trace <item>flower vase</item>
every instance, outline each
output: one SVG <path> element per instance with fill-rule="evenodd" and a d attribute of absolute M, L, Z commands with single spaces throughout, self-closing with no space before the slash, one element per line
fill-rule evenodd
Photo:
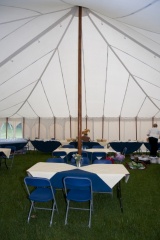
<path fill-rule="evenodd" d="M 82 156 L 80 154 L 76 154 L 73 156 L 76 162 L 76 166 L 79 168 L 81 166 L 81 162 Z"/>
<path fill-rule="evenodd" d="M 76 163 L 77 167 L 80 168 L 81 166 L 81 160 L 77 160 Z"/>

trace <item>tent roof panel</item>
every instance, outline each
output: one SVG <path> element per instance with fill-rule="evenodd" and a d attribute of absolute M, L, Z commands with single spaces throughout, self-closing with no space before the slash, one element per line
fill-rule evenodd
<path fill-rule="evenodd" d="M 125 0 L 116 0 L 112 1 L 106 0 L 66 0 L 65 2 L 58 0 L 0 0 L 0 86 L 1 90 L 0 103 L 0 117 L 28 117 L 32 118 L 39 117 L 45 118 L 54 116 L 61 118 L 78 116 L 78 5 L 83 6 L 82 31 L 82 116 L 95 117 L 142 117 L 149 117 L 158 116 L 160 107 L 159 101 L 160 91 L 160 39 L 159 35 L 160 31 L 160 1 L 140 0 L 131 1 Z"/>

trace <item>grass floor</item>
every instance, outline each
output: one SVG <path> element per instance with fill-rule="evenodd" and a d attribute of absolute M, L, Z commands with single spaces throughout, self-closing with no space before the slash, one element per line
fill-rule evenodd
<path fill-rule="evenodd" d="M 66 204 L 61 190 L 56 191 L 56 197 L 59 210 L 59 215 L 56 211 L 53 220 L 53 226 L 49 228 L 50 212 L 46 211 L 37 211 L 35 214 L 36 217 L 31 219 L 29 225 L 27 222 L 27 218 L 30 205 L 27 196 L 23 181 L 23 180 L 26 175 L 26 170 L 36 163 L 44 161 L 51 155 L 45 154 L 36 151 L 34 152 L 29 152 L 24 155 L 16 155 L 14 160 L 13 169 L 7 170 L 4 164 L 0 168 L 0 239 L 3 240 L 85 240 L 101 240 L 105 239 L 112 240 L 160 240 L 160 164 L 151 164 L 144 170 L 130 170 L 130 177 L 128 183 L 121 181 L 124 213 L 121 213 L 119 203 L 116 196 L 116 187 L 114 190 L 113 198 L 107 194 L 94 194 L 94 211 L 92 215 L 92 224 L 91 229 L 87 228 L 88 220 L 88 212 L 84 211 L 70 211 L 69 214 L 68 225 L 64 226 L 65 212 Z M 127 160 L 129 162 L 129 156 Z"/>

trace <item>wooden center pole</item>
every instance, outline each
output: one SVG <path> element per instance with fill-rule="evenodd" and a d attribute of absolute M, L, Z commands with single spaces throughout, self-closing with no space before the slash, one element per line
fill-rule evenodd
<path fill-rule="evenodd" d="M 78 30 L 78 153 L 81 154 L 82 144 L 81 138 L 82 132 L 82 55 L 81 57 L 82 49 L 82 7 L 79 7 L 79 13 Z"/>

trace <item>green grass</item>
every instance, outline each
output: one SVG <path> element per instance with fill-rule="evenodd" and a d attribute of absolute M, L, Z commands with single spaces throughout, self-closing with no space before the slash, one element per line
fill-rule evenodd
<path fill-rule="evenodd" d="M 69 214 L 68 225 L 64 226 L 65 212 L 65 201 L 61 190 L 57 190 L 56 197 L 59 210 L 59 215 L 56 211 L 53 220 L 53 226 L 49 228 L 50 212 L 46 211 L 39 211 L 35 212 L 36 218 L 30 220 L 29 224 L 27 223 L 27 219 L 30 203 L 29 203 L 24 185 L 23 180 L 26 175 L 26 170 L 36 163 L 41 161 L 45 161 L 50 155 L 35 151 L 31 153 L 30 152 L 25 155 L 16 155 L 14 161 L 13 167 L 11 170 L 7 170 L 4 165 L 1 166 L 0 171 L 0 238 L 3 240 L 85 240 L 101 240 L 105 239 L 112 240 L 160 240 L 160 169 L 160 165 L 156 164 L 150 164 L 146 170 L 130 170 L 130 177 L 128 183 L 121 182 L 124 212 L 121 213 L 118 201 L 116 195 L 116 187 L 114 191 L 113 199 L 110 195 L 104 194 L 94 194 L 94 211 L 92 215 L 92 225 L 90 230 L 87 226 L 88 220 L 88 212 L 82 211 L 70 211 Z"/>

